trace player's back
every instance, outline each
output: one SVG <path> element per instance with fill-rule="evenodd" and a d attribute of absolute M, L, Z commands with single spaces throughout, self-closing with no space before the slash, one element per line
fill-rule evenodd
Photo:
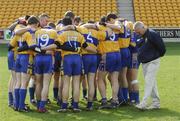
<path fill-rule="evenodd" d="M 77 28 L 78 32 L 79 32 L 84 36 L 85 40 L 89 47 L 90 46 L 93 48 L 97 49 L 97 47 L 99 43 L 99 38 L 102 38 L 98 31 L 93 29 L 88 29 L 84 27 L 79 27 Z M 91 54 L 93 53 L 86 51 L 88 50 L 82 49 L 82 54 Z M 105 31 L 103 35 L 105 36 Z"/>
<path fill-rule="evenodd" d="M 117 32 L 113 31 L 113 34 L 109 37 L 106 38 L 106 40 L 101 40 L 99 41 L 103 41 L 99 43 L 99 50 L 101 54 L 112 52 L 114 52 L 119 51 L 119 47 L 118 42 L 119 32 Z M 102 31 L 106 31 L 107 29 L 107 27 L 101 26 L 99 26 L 99 30 Z"/>
<path fill-rule="evenodd" d="M 57 32 L 55 30 L 48 28 L 44 28 L 37 30 L 35 34 L 36 38 L 36 41 L 38 42 L 36 42 L 39 47 L 45 47 L 49 45 L 54 43 L 54 42 L 57 37 Z"/>
<path fill-rule="evenodd" d="M 65 45 L 69 47 L 80 48 L 85 41 L 84 38 L 79 32 L 75 31 L 63 31 L 62 34 L 58 35 L 58 40 L 60 43 Z M 67 51 L 63 51 L 63 55 L 74 54 L 79 54 L 79 52 L 73 52 Z"/>

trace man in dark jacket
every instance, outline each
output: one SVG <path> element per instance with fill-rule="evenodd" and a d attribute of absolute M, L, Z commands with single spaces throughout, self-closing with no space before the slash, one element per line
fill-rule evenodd
<path fill-rule="evenodd" d="M 143 99 L 140 104 L 139 103 L 136 107 L 140 109 L 159 109 L 160 107 L 160 100 L 157 87 L 156 75 L 159 68 L 160 62 L 160 57 L 164 56 L 164 55 L 166 51 L 164 43 L 162 39 L 159 35 L 159 34 L 152 30 L 144 26 L 145 25 L 141 22 L 136 22 L 134 25 L 134 29 L 137 34 L 143 37 L 141 38 L 144 38 L 139 40 L 141 41 L 137 41 L 138 51 L 138 61 L 143 64 L 142 65 L 145 82 L 144 95 Z M 148 108 L 147 103 L 147 98 L 151 96 L 152 98 L 152 103 Z"/>

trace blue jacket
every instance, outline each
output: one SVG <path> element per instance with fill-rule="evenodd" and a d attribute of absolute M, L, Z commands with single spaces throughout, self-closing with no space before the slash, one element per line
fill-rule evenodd
<path fill-rule="evenodd" d="M 141 40 L 136 42 L 138 49 L 138 61 L 142 63 L 146 63 L 156 59 L 160 57 L 164 56 L 164 55 L 166 51 L 166 49 L 164 43 L 162 39 L 158 33 L 151 29 L 147 29 L 147 30 L 143 36 L 143 39 L 138 39 Z"/>

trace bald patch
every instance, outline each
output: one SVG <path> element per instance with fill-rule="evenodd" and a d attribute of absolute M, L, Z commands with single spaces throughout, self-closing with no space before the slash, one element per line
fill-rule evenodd
<path fill-rule="evenodd" d="M 138 22 L 135 22 L 133 28 L 135 29 L 133 30 L 138 29 L 144 28 L 144 23 L 140 21 L 136 21 Z"/>

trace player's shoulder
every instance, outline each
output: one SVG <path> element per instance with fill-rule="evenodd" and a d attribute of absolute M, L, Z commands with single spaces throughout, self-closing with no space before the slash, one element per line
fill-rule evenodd
<path fill-rule="evenodd" d="M 19 24 L 17 25 L 16 26 L 14 30 L 16 30 L 14 31 L 27 27 L 21 24 Z"/>
<path fill-rule="evenodd" d="M 89 32 L 97 33 L 98 31 L 94 29 L 88 29 Z"/>
<path fill-rule="evenodd" d="M 83 26 L 76 26 L 76 29 L 78 32 L 85 33 L 88 31 L 87 28 L 86 28 Z"/>
<path fill-rule="evenodd" d="M 42 28 L 38 28 L 35 33 L 37 33 L 42 32 Z"/>
<path fill-rule="evenodd" d="M 97 26 L 100 32 L 101 31 L 104 31 L 108 28 L 102 25 L 98 24 Z"/>
<path fill-rule="evenodd" d="M 57 31 L 54 29 L 48 29 L 49 32 L 53 34 L 57 34 Z"/>
<path fill-rule="evenodd" d="M 29 30 L 22 35 L 27 36 L 31 36 L 32 34 L 36 34 L 34 33 L 37 31 Z"/>

